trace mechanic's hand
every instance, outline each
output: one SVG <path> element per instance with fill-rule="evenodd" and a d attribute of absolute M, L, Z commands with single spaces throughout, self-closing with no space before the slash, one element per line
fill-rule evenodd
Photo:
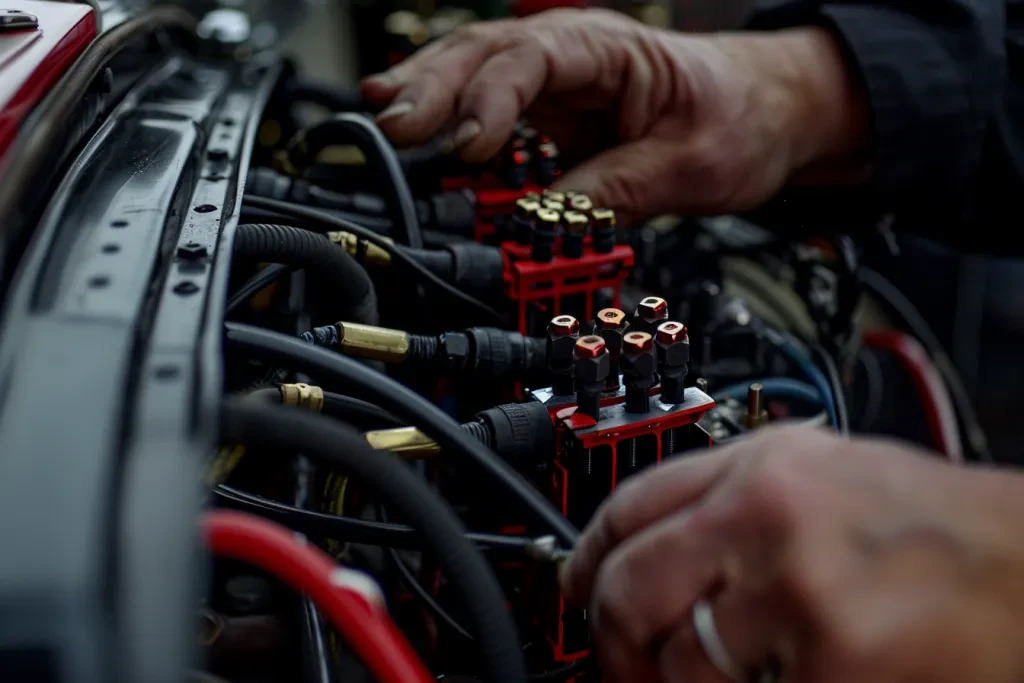
<path fill-rule="evenodd" d="M 602 10 L 561 9 L 524 19 L 472 24 L 435 43 L 389 71 L 363 82 L 364 97 L 385 109 L 378 117 L 379 126 L 399 145 L 418 144 L 448 129 L 467 161 L 483 161 L 501 148 L 524 111 L 536 128 L 552 136 L 569 158 L 591 159 L 562 178 L 557 186 L 587 192 L 600 204 L 619 210 L 627 220 L 672 212 L 718 213 L 752 208 L 771 196 L 796 172 L 820 160 L 841 158 L 864 145 L 864 113 L 833 38 L 822 29 L 801 29 L 770 34 L 676 34 L 647 27 L 623 15 Z"/>
<path fill-rule="evenodd" d="M 1024 681 L 1024 484 L 1018 474 L 954 467 L 890 442 L 839 439 L 813 429 L 769 430 L 740 444 L 678 459 L 637 476 L 616 492 L 598 513 L 563 573 L 563 590 L 572 601 L 589 606 L 596 649 L 609 680 L 708 683 L 726 680 L 709 662 L 694 635 L 691 612 L 695 599 L 709 597 L 721 640 L 734 661 L 754 666 L 770 658 L 781 662 L 786 683 L 889 683 L 899 681 L 1007 683 Z"/>

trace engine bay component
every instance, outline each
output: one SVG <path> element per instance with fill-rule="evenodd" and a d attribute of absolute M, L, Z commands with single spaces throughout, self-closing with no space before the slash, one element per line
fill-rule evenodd
<path fill-rule="evenodd" d="M 788 423 L 847 431 L 877 428 L 897 406 L 913 408 L 879 367 L 901 369 L 923 410 L 902 420 L 951 458 L 980 457 L 986 448 L 933 333 L 886 279 L 857 263 L 866 249 L 844 237 L 755 239 L 744 226 L 716 219 L 618 226 L 616 214 L 579 191 L 553 188 L 566 162 L 549 131 L 523 120 L 494 160 L 474 166 L 458 160 L 445 140 L 397 151 L 375 126 L 358 94 L 307 80 L 257 35 L 260 27 L 237 8 L 219 8 L 197 24 L 177 8 L 134 10 L 97 34 L 90 7 L 26 0 L 20 7 L 40 24 L 0 34 L 0 41 L 36 40 L 0 66 L 0 91 L 0 224 L 2 317 L 0 360 L 0 488 L 0 598 L 0 681 L 69 682 L 219 680 L 241 683 L 453 680 L 506 682 L 599 680 L 589 634 L 590 614 L 561 597 L 556 575 L 599 506 L 628 478 L 659 463 L 746 438 L 766 425 Z M 860 330 L 861 289 L 874 293 L 916 335 Z M 410 50 L 435 29 L 397 17 L 392 36 Z"/>

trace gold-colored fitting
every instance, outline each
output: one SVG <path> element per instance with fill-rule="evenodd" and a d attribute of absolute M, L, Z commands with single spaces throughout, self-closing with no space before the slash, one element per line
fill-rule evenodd
<path fill-rule="evenodd" d="M 564 205 L 566 202 L 566 194 L 562 192 L 553 190 L 544 190 L 541 195 L 542 199 L 554 201 Z"/>
<path fill-rule="evenodd" d="M 546 208 L 537 210 L 536 214 L 537 220 L 542 223 L 548 224 L 551 229 L 556 229 L 561 215 L 556 211 Z"/>
<path fill-rule="evenodd" d="M 364 434 L 366 440 L 373 448 L 395 453 L 406 459 L 420 459 L 436 456 L 440 451 L 439 445 L 415 427 L 403 427 L 390 429 L 371 431 Z"/>
<path fill-rule="evenodd" d="M 556 200 L 551 199 L 542 199 L 543 208 L 547 209 L 561 213 L 565 210 L 564 202 L 560 202 Z"/>
<path fill-rule="evenodd" d="M 576 236 L 582 236 L 586 235 L 589 225 L 589 221 L 585 215 L 577 211 L 567 211 L 562 216 L 562 221 L 567 233 Z"/>
<path fill-rule="evenodd" d="M 338 244 L 359 261 L 372 265 L 385 266 L 391 264 L 391 254 L 377 245 L 348 232 L 342 231 L 334 231 L 326 233 L 331 242 Z"/>
<path fill-rule="evenodd" d="M 409 337 L 404 331 L 346 322 L 338 322 L 340 342 L 340 350 L 348 355 L 394 363 L 399 363 L 403 361 L 409 349 Z"/>
<path fill-rule="evenodd" d="M 596 208 L 591 211 L 591 217 L 596 228 L 614 228 L 616 224 L 615 212 L 613 210 L 604 208 Z"/>
<path fill-rule="evenodd" d="M 570 198 L 570 204 L 573 209 L 580 212 L 587 213 L 593 209 L 593 202 L 586 194 L 576 194 Z"/>
<path fill-rule="evenodd" d="M 291 384 L 282 384 L 279 388 L 282 398 L 282 404 L 305 408 L 315 412 L 321 412 L 324 402 L 324 394 L 322 388 L 315 386 L 302 383 L 293 383 Z"/>

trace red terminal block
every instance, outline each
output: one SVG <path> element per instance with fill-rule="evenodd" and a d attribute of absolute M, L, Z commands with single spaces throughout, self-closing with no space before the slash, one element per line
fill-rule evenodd
<path fill-rule="evenodd" d="M 600 504 L 628 477 L 678 452 L 711 447 L 711 438 L 698 423 L 715 404 L 712 398 L 696 388 L 687 388 L 682 402 L 665 404 L 655 392 L 651 394 L 649 410 L 641 413 L 630 412 L 621 397 L 603 396 L 597 419 L 570 405 L 548 408 L 555 416 L 557 453 L 552 472 L 552 494 L 554 502 L 571 521 L 581 529 L 587 524 Z M 550 591 L 538 591 L 546 611 L 540 621 L 557 661 L 564 663 L 586 657 L 590 647 L 587 611 L 566 604 L 557 594 L 556 584 L 552 576 Z M 646 343 L 640 343 L 644 353 L 651 352 Z"/>
<path fill-rule="evenodd" d="M 543 335 L 544 321 L 560 314 L 567 314 L 583 320 L 593 320 L 596 310 L 609 304 L 617 309 L 620 305 L 622 284 L 635 263 L 634 251 L 628 245 L 615 245 L 615 224 L 613 211 L 592 208 L 590 220 L 584 212 L 573 209 L 562 213 L 544 207 L 544 202 L 584 206 L 590 201 L 583 195 L 568 195 L 548 190 L 539 197 L 541 208 L 533 209 L 532 196 L 519 206 L 519 217 L 513 216 L 510 220 L 516 227 L 517 241 L 508 240 L 501 245 L 505 265 L 504 280 L 506 296 L 513 302 L 518 330 L 525 335 Z M 526 223 L 532 224 L 531 243 L 526 245 Z M 669 307 L 661 298 L 662 303 L 665 318 Z M 586 235 L 592 226 L 594 235 Z"/>

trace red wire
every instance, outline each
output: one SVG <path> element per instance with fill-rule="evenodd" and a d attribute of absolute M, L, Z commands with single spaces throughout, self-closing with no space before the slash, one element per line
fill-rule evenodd
<path fill-rule="evenodd" d="M 866 347 L 888 351 L 898 359 L 911 376 L 922 403 L 932 439 L 937 449 L 945 454 L 950 461 L 963 462 L 963 448 L 954 408 L 948 389 L 924 348 L 914 337 L 898 331 L 878 330 L 864 332 L 863 342 Z"/>
<path fill-rule="evenodd" d="M 331 578 L 337 567 L 329 556 L 314 546 L 304 544 L 289 530 L 258 517 L 234 511 L 217 510 L 205 513 L 202 522 L 203 533 L 211 553 L 250 563 L 270 573 L 294 589 L 307 595 L 326 616 L 379 683 L 435 683 L 433 678 L 402 634 L 384 611 L 358 592 L 335 584 Z"/>

